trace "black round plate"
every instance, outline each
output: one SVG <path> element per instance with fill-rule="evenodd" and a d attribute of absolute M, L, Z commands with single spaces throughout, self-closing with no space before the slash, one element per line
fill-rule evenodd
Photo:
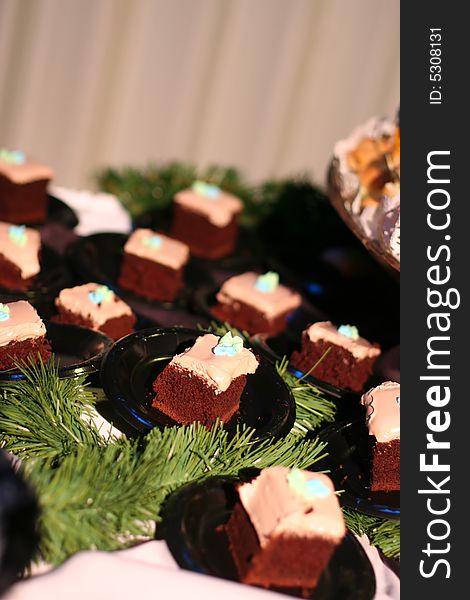
<path fill-rule="evenodd" d="M 50 343 L 60 378 L 71 378 L 94 373 L 99 371 L 103 357 L 113 344 L 113 340 L 100 332 L 76 325 L 46 322 L 47 338 Z M 25 378 L 24 374 L 16 370 L 0 371 L 0 380 L 7 381 L 12 381 Z"/>
<path fill-rule="evenodd" d="M 108 398 L 113 404 L 118 415 L 133 427 L 138 432 L 145 432 L 156 426 L 162 427 L 176 425 L 174 421 L 150 405 L 154 396 L 152 385 L 154 381 L 175 354 L 180 353 L 193 344 L 197 337 L 204 335 L 206 331 L 174 327 L 166 329 L 154 328 L 137 332 L 123 338 L 116 342 L 103 361 L 101 369 L 101 384 Z M 239 422 L 253 427 L 259 437 L 286 435 L 295 422 L 295 402 L 289 389 L 268 361 L 261 358 L 257 371 L 253 374 L 247 376 L 247 382 L 241 397 L 239 410 L 226 426 L 229 431 Z"/>
<path fill-rule="evenodd" d="M 41 268 L 40 272 L 35 280 L 33 288 L 29 290 L 19 290 L 0 288 L 0 302 L 10 302 L 23 299 L 27 300 L 37 308 L 43 318 L 49 318 L 53 300 L 61 289 L 71 286 L 72 280 L 64 259 L 51 248 L 43 243 L 41 249 L 41 256 L 40 260 Z"/>
<path fill-rule="evenodd" d="M 157 302 L 119 288 L 118 283 L 123 254 L 123 248 L 128 238 L 126 234 L 114 233 L 99 233 L 77 239 L 77 241 L 69 247 L 67 255 L 73 269 L 83 281 L 91 281 L 104 284 L 115 291 L 121 297 L 138 313 L 140 305 L 157 306 L 167 309 L 185 308 L 189 302 L 190 294 L 190 288 L 204 280 L 204 271 L 196 267 L 191 260 L 185 268 L 184 279 L 186 287 L 174 302 Z"/>
<path fill-rule="evenodd" d="M 68 228 L 69 229 L 73 229 L 78 225 L 79 221 L 77 216 L 73 209 L 61 200 L 49 194 L 48 199 L 46 223 L 56 223 Z"/>
<path fill-rule="evenodd" d="M 334 483 L 336 489 L 345 491 L 339 496 L 341 504 L 355 509 L 369 515 L 396 520 L 400 519 L 400 491 L 384 492 L 371 492 L 370 487 L 371 441 L 364 418 L 350 421 L 335 423 L 324 429 L 319 435 L 320 440 L 327 443 L 327 456 L 320 461 L 315 463 L 314 470 L 327 470 Z"/>
<path fill-rule="evenodd" d="M 237 498 L 234 486 L 234 481 L 220 478 L 211 478 L 200 484 L 191 484 L 172 494 L 165 505 L 162 524 L 157 529 L 157 535 L 165 539 L 172 555 L 181 568 L 238 582 L 237 572 L 228 547 L 228 541 L 223 526 L 229 519 Z M 348 533 L 333 555 L 316 588 L 311 591 L 310 598 L 318 600 L 370 600 L 375 596 L 376 584 L 373 568 L 362 547 L 353 535 Z M 300 590 L 277 590 L 287 594 L 302 597 Z"/>

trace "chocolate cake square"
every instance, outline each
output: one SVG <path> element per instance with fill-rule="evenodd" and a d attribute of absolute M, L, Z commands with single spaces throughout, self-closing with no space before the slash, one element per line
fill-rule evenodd
<path fill-rule="evenodd" d="M 31 224 L 44 222 L 47 210 L 47 185 L 54 174 L 50 168 L 30 159 L 21 151 L 10 151 L 3 149 L 0 152 L 0 220 L 12 223 L 22 223 Z"/>
<path fill-rule="evenodd" d="M 316 378 L 341 388 L 358 392 L 362 392 L 367 381 L 372 373 L 372 368 L 381 352 L 379 345 L 371 343 L 364 338 L 360 337 L 356 327 L 348 325 L 342 325 L 338 328 L 329 321 L 315 323 L 306 329 L 302 334 L 300 351 L 293 351 L 290 360 L 291 365 L 304 373 L 310 373 Z"/>
<path fill-rule="evenodd" d="M 40 233 L 33 229 L 24 226 L 12 225 L 8 223 L 0 222 L 0 287 L 17 290 L 27 290 L 32 288 L 35 278 L 40 273 L 40 261 L 39 263 L 41 242 Z"/>
<path fill-rule="evenodd" d="M 252 351 L 243 347 L 243 339 L 228 333 L 221 338 L 212 334 L 207 334 L 197 338 L 194 345 L 181 354 L 176 355 L 156 379 L 153 385 L 155 395 L 152 405 L 178 423 L 187 424 L 197 421 L 206 426 L 212 426 L 217 420 L 227 422 L 239 408 L 240 398 L 246 383 L 246 375 L 256 372 L 258 361 Z"/>
<path fill-rule="evenodd" d="M 343 516 L 332 482 L 326 475 L 278 466 L 263 470 L 259 476 L 251 482 L 238 486 L 239 499 L 225 527 L 229 542 L 229 546 L 240 580 L 245 583 L 267 588 L 300 588 L 306 594 L 316 586 L 322 573 L 328 564 L 336 548 L 341 542 L 346 532 Z"/>
<path fill-rule="evenodd" d="M 55 300 L 55 305 L 58 313 L 53 320 L 59 322 L 73 324 L 94 329 L 100 331 L 112 339 L 116 340 L 133 332 L 136 318 L 131 308 L 111 290 L 105 286 L 93 282 L 78 286 L 63 289 Z"/>
<path fill-rule="evenodd" d="M 371 389 L 361 397 L 361 402 L 366 408 L 366 420 L 371 440 L 372 453 L 371 474 L 371 490 L 387 492 L 400 490 L 400 384 L 389 381 Z"/>
<path fill-rule="evenodd" d="M 51 351 L 50 345 L 47 339 L 45 325 L 32 305 L 23 299 L 19 301 L 5 304 L 0 303 L 0 370 L 7 370 L 15 367 L 15 362 L 23 362 L 31 360 L 37 362 L 40 358 L 44 361 L 49 358 Z"/>
<path fill-rule="evenodd" d="M 248 272 L 232 277 L 224 282 L 216 296 L 217 303 L 211 310 L 216 317 L 223 322 L 227 322 L 238 329 L 252 334 L 261 333 L 269 335 L 275 335 L 285 329 L 288 316 L 300 306 L 302 301 L 300 294 L 283 285 L 279 284 L 279 277 L 277 273 L 269 272 L 262 275 L 252 272 Z"/>
<path fill-rule="evenodd" d="M 183 278 L 184 268 L 189 258 L 189 249 L 187 245 L 155 231 L 141 228 L 134 231 L 128 239 L 124 247 L 124 254 L 118 284 L 123 289 L 128 290 L 152 300 L 163 301 L 174 301 L 180 291 L 184 286 Z"/>
<path fill-rule="evenodd" d="M 236 243 L 238 231 L 238 217 L 244 206 L 239 198 L 222 190 L 217 186 L 200 181 L 196 181 L 191 187 L 175 194 L 173 218 L 171 231 L 173 236 L 189 245 L 191 253 L 197 256 L 212 259 L 217 259 L 230 255 L 233 251 Z"/>

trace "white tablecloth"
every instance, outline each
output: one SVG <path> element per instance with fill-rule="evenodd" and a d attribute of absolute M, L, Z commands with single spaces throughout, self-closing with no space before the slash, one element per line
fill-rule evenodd
<path fill-rule="evenodd" d="M 127 600 L 134 598 L 153 598 L 179 600 L 205 600 L 215 598 L 226 600 L 253 600 L 286 599 L 285 595 L 182 570 L 178 567 L 168 550 L 164 541 L 150 541 L 130 549 L 112 553 L 100 552 L 82 552 L 75 555 L 57 569 L 16 584 L 5 596 L 4 600 Z M 369 546 L 366 539 L 360 539 L 374 567 L 377 587 L 377 592 L 374 600 L 398 600 L 400 586 L 398 577 L 382 562 L 376 549 Z"/>

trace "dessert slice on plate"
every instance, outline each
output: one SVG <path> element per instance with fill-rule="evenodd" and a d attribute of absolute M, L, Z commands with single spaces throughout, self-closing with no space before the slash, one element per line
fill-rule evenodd
<path fill-rule="evenodd" d="M 0 370 L 7 370 L 15 367 L 15 362 L 22 362 L 30 360 L 37 361 L 41 358 L 44 362 L 51 355 L 51 348 L 46 336 L 46 327 L 34 308 L 30 303 L 24 300 L 4 304 L 0 303 Z"/>
<path fill-rule="evenodd" d="M 192 346 L 181 354 L 176 355 L 155 380 L 153 387 L 155 394 L 152 405 L 178 423 L 187 424 L 198 421 L 207 426 L 213 425 L 217 420 L 227 422 L 239 408 L 241 394 L 245 387 L 247 375 L 255 372 L 258 367 L 258 360 L 251 350 L 243 347 L 243 340 L 229 332 L 221 338 L 211 333 L 198 337 Z"/>
<path fill-rule="evenodd" d="M 323 571 L 346 534 L 346 529 L 341 509 L 331 480 L 326 475 L 278 466 L 263 470 L 259 476 L 251 482 L 238 486 L 239 499 L 225 527 L 229 540 L 229 545 L 241 582 L 269 588 L 300 588 L 306 592 L 316 586 Z"/>
<path fill-rule="evenodd" d="M 262 275 L 252 272 L 248 272 L 230 278 L 224 282 L 216 296 L 217 304 L 210 310 L 219 320 L 230 323 L 233 327 L 251 334 L 260 334 L 275 335 L 285 329 L 289 315 L 295 311 L 302 303 L 301 294 L 279 283 L 279 275 L 274 272 L 268 272 Z"/>
<path fill-rule="evenodd" d="M 161 301 L 173 301 L 184 286 L 183 279 L 184 268 L 189 258 L 189 249 L 186 244 L 149 229 L 140 228 L 134 231 L 130 236 L 124 246 L 124 254 L 118 281 L 118 285 L 123 289 L 152 300 Z"/>
<path fill-rule="evenodd" d="M 79 325 L 100 331 L 109 337 L 116 340 L 131 333 L 136 322 L 136 318 L 131 308 L 111 290 L 106 286 L 95 283 L 89 283 L 79 286 L 63 289 L 55 300 L 55 304 L 58 314 L 53 320 L 57 322 Z"/>
<path fill-rule="evenodd" d="M 27 228 L 23 225 L 12 225 L 8 223 L 0 222 L 0 287 L 16 290 L 28 290 L 32 288 L 34 281 L 41 269 L 39 260 L 41 244 L 40 233 L 34 229 Z"/>
<path fill-rule="evenodd" d="M 45 220 L 47 209 L 47 185 L 54 174 L 50 168 L 28 158 L 24 152 L 0 149 L 0 220 L 12 223 L 40 223 Z"/>
<path fill-rule="evenodd" d="M 236 243 L 238 231 L 238 218 L 243 206 L 242 201 L 237 197 L 220 189 L 218 186 L 201 181 L 195 181 L 192 187 L 181 191 L 176 194 L 174 200 L 174 213 L 171 231 L 172 235 L 188 244 L 192 253 L 196 256 L 212 259 L 222 258 L 232 253 Z"/>
<path fill-rule="evenodd" d="M 369 434 L 372 440 L 371 491 L 388 491 L 400 490 L 400 384 L 389 381 L 371 389 L 362 396 L 361 402 L 366 408 L 366 417 Z"/>
<path fill-rule="evenodd" d="M 301 349 L 293 352 L 290 361 L 291 365 L 304 373 L 310 373 L 316 378 L 343 389 L 347 389 L 356 392 L 362 392 L 365 384 L 371 375 L 373 366 L 381 352 L 379 345 L 370 342 L 360 336 L 356 327 L 349 325 L 342 325 L 338 328 L 329 321 L 321 321 L 313 324 L 302 332 Z"/>

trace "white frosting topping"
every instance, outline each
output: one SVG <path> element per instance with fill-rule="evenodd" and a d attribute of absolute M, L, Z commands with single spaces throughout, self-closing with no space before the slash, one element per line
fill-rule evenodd
<path fill-rule="evenodd" d="M 188 260 L 189 256 L 189 247 L 182 242 L 173 239 L 160 233 L 158 233 L 150 229 L 136 229 L 130 236 L 124 247 L 124 252 L 130 254 L 156 262 L 176 270 L 184 266 Z M 153 247 L 147 242 L 156 236 L 161 239 L 161 245 Z"/>
<path fill-rule="evenodd" d="M 232 277 L 225 281 L 217 295 L 217 300 L 222 304 L 235 304 L 238 302 L 242 302 L 252 306 L 264 314 L 269 318 L 273 318 L 280 314 L 288 311 L 292 311 L 299 307 L 302 301 L 300 294 L 283 285 L 278 285 L 274 291 L 270 292 L 264 292 L 256 288 L 256 282 L 258 278 L 258 274 L 253 272 L 248 272 L 243 274 Z"/>
<path fill-rule="evenodd" d="M 241 375 L 254 373 L 258 366 L 258 361 L 254 354 L 247 348 L 243 348 L 241 352 L 232 356 L 214 354 L 213 349 L 218 343 L 220 338 L 212 334 L 207 334 L 197 338 L 193 346 L 181 354 L 175 356 L 169 364 L 191 372 L 195 375 L 205 380 L 209 386 L 219 393 L 227 390 L 233 380 Z"/>
<path fill-rule="evenodd" d="M 361 403 L 367 407 L 366 412 L 366 416 L 368 420 L 368 426 L 370 435 L 374 435 L 378 442 L 388 442 L 394 439 L 400 439 L 400 384 L 395 382 L 387 381 L 378 386 L 371 389 L 362 396 Z"/>
<path fill-rule="evenodd" d="M 30 228 L 25 228 L 26 243 L 23 245 L 16 243 L 10 236 L 11 224 L 0 222 L 0 254 L 4 256 L 7 260 L 16 265 L 20 269 L 22 278 L 27 279 L 38 274 L 40 270 L 39 256 L 39 252 L 41 241 L 39 232 Z"/>
<path fill-rule="evenodd" d="M 308 481 L 316 481 L 327 493 L 310 497 L 305 497 L 295 491 L 289 484 L 287 477 L 291 471 L 288 467 L 277 466 L 263 470 L 259 476 L 250 483 L 244 484 L 238 489 L 241 502 L 247 513 L 256 531 L 262 547 L 274 536 L 287 533 L 293 536 L 302 537 L 315 537 L 319 536 L 338 541 L 347 533 L 338 499 L 334 493 L 334 487 L 330 478 L 325 475 L 306 471 L 302 472 Z"/>
<path fill-rule="evenodd" d="M 89 296 L 90 293 L 95 291 L 103 286 L 96 283 L 89 283 L 84 285 L 63 289 L 55 301 L 56 307 L 65 309 L 82 316 L 91 319 L 95 327 L 100 327 L 110 319 L 133 314 L 131 308 L 111 291 L 110 298 L 105 300 L 99 304 L 94 303 Z"/>
<path fill-rule="evenodd" d="M 26 184 L 34 181 L 49 180 L 54 176 L 54 171 L 48 167 L 28 158 L 24 163 L 15 164 L 0 159 L 0 173 L 14 183 L 19 184 Z"/>
<path fill-rule="evenodd" d="M 355 340 L 340 333 L 336 327 L 329 321 L 315 323 L 306 330 L 308 337 L 312 343 L 319 341 L 329 342 L 342 347 L 349 351 L 354 356 L 359 359 L 363 359 L 369 357 L 379 356 L 381 352 L 380 348 L 375 347 L 368 341 L 361 337 Z"/>
<path fill-rule="evenodd" d="M 24 300 L 19 301 L 6 304 L 10 310 L 8 319 L 4 320 L 0 320 L 0 346 L 4 346 L 14 341 L 23 341 L 29 339 L 41 337 L 46 334 L 46 327 L 33 306 L 28 302 Z"/>
<path fill-rule="evenodd" d="M 216 226 L 221 228 L 226 226 L 230 223 L 234 216 L 241 212 L 243 207 L 242 201 L 237 197 L 222 190 L 218 196 L 211 198 L 196 193 L 193 189 L 189 188 L 177 193 L 174 198 L 175 203 L 189 210 L 200 214 L 206 216 L 211 223 Z"/>

